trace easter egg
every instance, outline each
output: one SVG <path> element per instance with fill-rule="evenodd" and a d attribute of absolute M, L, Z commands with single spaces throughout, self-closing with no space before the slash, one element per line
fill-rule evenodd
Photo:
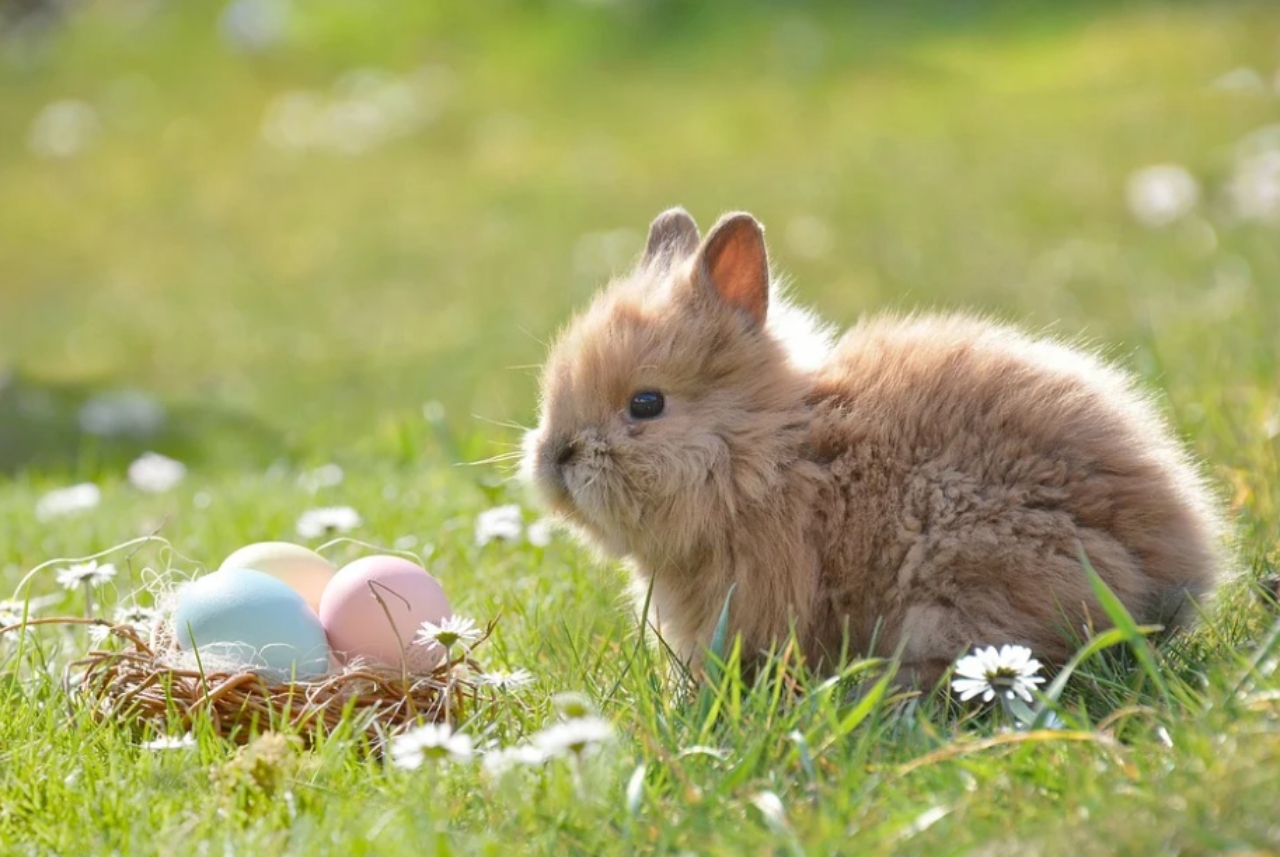
<path fill-rule="evenodd" d="M 340 569 L 326 588 L 321 599 L 319 616 L 335 654 L 349 662 L 356 659 L 417 672 L 428 672 L 441 661 L 444 652 L 437 644 L 423 645 L 412 643 L 423 621 L 438 623 L 452 615 L 449 603 L 439 583 L 422 568 L 405 559 L 381 554 L 356 560 Z"/>
<path fill-rule="evenodd" d="M 300 594 L 313 610 L 317 610 L 323 590 L 336 572 L 336 567 L 319 554 L 302 546 L 285 542 L 263 542 L 249 545 L 238 549 L 224 560 L 219 569 L 251 569 L 265 573 L 284 582 Z"/>
<path fill-rule="evenodd" d="M 202 658 L 208 658 L 203 667 L 210 671 L 227 667 L 250 669 L 276 681 L 309 680 L 324 675 L 328 671 L 330 651 L 324 629 L 315 613 L 298 593 L 275 577 L 252 569 L 222 569 L 194 581 L 179 589 L 174 620 L 179 646 L 184 649 L 195 648 Z"/>

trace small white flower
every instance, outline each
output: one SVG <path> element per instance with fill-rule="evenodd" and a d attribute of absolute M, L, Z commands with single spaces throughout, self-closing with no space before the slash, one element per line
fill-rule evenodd
<path fill-rule="evenodd" d="M 505 691 L 511 691 L 520 690 L 534 683 L 536 677 L 526 669 L 517 669 L 512 671 L 498 670 L 478 674 L 475 678 L 476 683 L 483 686 L 489 686 Z"/>
<path fill-rule="evenodd" d="M 61 601 L 63 597 L 61 594 L 51 594 L 42 597 L 32 598 L 26 601 L 20 600 L 0 600 L 0 627 L 6 627 L 19 624 L 23 621 L 24 612 L 29 622 L 38 611 L 50 605 Z M 28 628 L 26 633 L 30 633 L 32 629 Z"/>
<path fill-rule="evenodd" d="M 25 612 L 30 619 L 30 614 L 34 614 L 34 608 L 28 609 L 22 600 L 0 600 L 0 628 L 21 624 Z"/>
<path fill-rule="evenodd" d="M 325 488 L 335 487 L 343 483 L 344 477 L 344 472 L 341 466 L 330 462 L 300 475 L 297 482 L 304 490 L 313 493 Z"/>
<path fill-rule="evenodd" d="M 391 744 L 391 762 L 398 767 L 410 770 L 417 769 L 426 761 L 439 762 L 466 762 L 472 757 L 474 750 L 472 739 L 468 735 L 453 732 L 452 727 L 447 724 L 426 724 L 394 737 Z"/>
<path fill-rule="evenodd" d="M 1265 95 L 1266 89 L 1266 84 L 1261 74 L 1255 69 L 1245 66 L 1240 66 L 1222 74 L 1210 83 L 1210 89 L 1221 92 L 1248 94 L 1256 93 Z"/>
<path fill-rule="evenodd" d="M 139 490 L 148 493 L 163 493 L 172 489 L 184 479 L 186 474 L 186 466 L 178 461 L 155 452 L 146 452 L 128 466 L 127 475 L 129 483 Z"/>
<path fill-rule="evenodd" d="M 89 148 L 101 131 L 101 124 L 97 111 L 87 103 L 72 99 L 51 102 L 43 108 L 33 121 L 28 136 L 28 145 L 31 151 L 38 156 L 51 159 L 68 159 L 80 154 Z"/>
<path fill-rule="evenodd" d="M 952 687 L 960 696 L 962 702 L 981 695 L 984 702 L 990 702 L 998 693 L 1012 699 L 1015 695 L 1028 702 L 1032 701 L 1032 690 L 1046 679 L 1037 675 L 1041 667 L 1041 663 L 1031 657 L 1031 649 L 1016 645 L 1004 645 L 998 650 L 993 646 L 976 649 L 973 654 L 962 657 L 956 663 Z"/>
<path fill-rule="evenodd" d="M 107 640 L 111 635 L 111 631 L 110 626 L 94 624 L 87 627 L 87 633 L 90 640 L 93 644 L 99 646 Z"/>
<path fill-rule="evenodd" d="M 459 644 L 469 649 L 482 637 L 482 632 L 473 619 L 454 615 L 444 619 L 438 624 L 427 621 L 422 623 L 414 640 L 414 644 L 423 645 L 439 644 L 448 650 Z"/>
<path fill-rule="evenodd" d="M 568 720 L 595 716 L 595 709 L 590 700 L 583 694 L 573 691 L 566 691 L 555 694 L 552 698 L 552 704 L 562 719 Z"/>
<path fill-rule="evenodd" d="M 545 753 L 540 749 L 530 744 L 521 744 L 510 747 L 490 751 L 484 754 L 481 761 L 484 772 L 491 777 L 500 777 L 512 769 L 519 766 L 535 766 L 544 763 L 547 759 Z"/>
<path fill-rule="evenodd" d="M 180 750 L 189 749 L 197 747 L 197 741 L 189 732 L 181 736 L 161 736 L 155 739 L 145 742 L 141 745 L 142 749 L 154 751 Z"/>
<path fill-rule="evenodd" d="M 235 0 L 222 11 L 219 23 L 223 38 L 234 49 L 248 53 L 256 53 L 266 51 L 280 44 L 288 34 L 291 12 L 290 3 L 285 0 Z"/>
<path fill-rule="evenodd" d="M 479 514 L 475 524 L 475 541 L 478 546 L 483 546 L 495 540 L 515 541 L 519 539 L 523 528 L 522 512 L 519 506 L 514 503 L 489 509 Z"/>
<path fill-rule="evenodd" d="M 331 534 L 349 531 L 361 525 L 363 519 L 354 509 L 348 506 L 324 507 L 306 511 L 299 518 L 296 525 L 297 534 L 305 538 L 316 538 Z"/>
<path fill-rule="evenodd" d="M 159 620 L 160 612 L 156 609 L 135 604 L 128 604 L 117 607 L 114 616 L 115 623 L 119 625 L 127 625 L 136 629 L 143 630 L 149 629 Z"/>
<path fill-rule="evenodd" d="M 1243 220 L 1280 222 L 1280 148 L 1261 151 L 1240 159 L 1230 182 L 1229 191 L 1236 214 Z"/>
<path fill-rule="evenodd" d="M 1177 164 L 1160 164 L 1140 169 L 1131 174 L 1126 184 L 1125 193 L 1130 212 L 1144 226 L 1155 228 L 1166 226 L 1189 214 L 1195 207 L 1199 199 L 1199 185 L 1189 171 Z"/>
<path fill-rule="evenodd" d="M 545 519 L 540 519 L 530 524 L 526 530 L 526 537 L 529 543 L 536 547 L 545 547 L 549 545 L 553 536 L 553 531 L 551 523 Z"/>
<path fill-rule="evenodd" d="M 73 564 L 59 571 L 56 576 L 56 580 L 64 589 L 73 590 L 81 586 L 97 587 L 110 581 L 116 576 L 117 571 L 114 565 L 110 563 L 99 565 L 95 559 L 84 563 Z"/>
<path fill-rule="evenodd" d="M 101 502 L 101 491 L 95 483 L 81 483 L 66 488 L 56 489 L 47 493 L 40 498 L 36 506 L 36 515 L 39 520 L 46 520 L 94 508 Z"/>
<path fill-rule="evenodd" d="M 534 735 L 530 743 L 547 758 L 551 758 L 571 754 L 579 758 L 596 747 L 610 740 L 613 736 L 614 730 L 612 724 L 596 715 L 568 720 L 555 724 Z"/>
<path fill-rule="evenodd" d="M 109 390 L 95 395 L 83 404 L 78 413 L 78 423 L 81 431 L 90 435 L 109 437 L 127 436 L 141 438 L 153 435 L 162 429 L 166 420 L 166 413 L 163 405 L 151 394 L 135 389 Z"/>
<path fill-rule="evenodd" d="M 750 799 L 753 806 L 760 812 L 766 823 L 772 829 L 778 831 L 785 831 L 789 828 L 784 805 L 776 793 L 766 790 L 754 794 Z"/>

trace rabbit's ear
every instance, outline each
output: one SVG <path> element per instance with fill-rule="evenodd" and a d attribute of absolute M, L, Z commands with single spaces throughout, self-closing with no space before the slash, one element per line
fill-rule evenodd
<path fill-rule="evenodd" d="M 699 258 L 695 268 L 696 274 L 722 302 L 743 312 L 758 326 L 763 326 L 767 315 L 769 292 L 769 277 L 768 260 L 762 225 L 748 213 L 734 213 L 723 216 L 710 231 L 699 252 Z"/>
<path fill-rule="evenodd" d="M 696 223 L 687 211 L 681 207 L 674 207 L 663 212 L 651 224 L 646 246 L 641 263 L 642 267 L 652 267 L 657 264 L 669 265 L 676 261 L 680 261 L 692 254 L 697 248 L 700 237 Z"/>

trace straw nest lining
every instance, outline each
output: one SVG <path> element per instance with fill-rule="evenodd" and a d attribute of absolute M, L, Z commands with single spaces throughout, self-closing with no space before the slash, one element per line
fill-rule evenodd
<path fill-rule="evenodd" d="M 189 729 L 196 718 L 206 715 L 220 736 L 243 743 L 254 733 L 287 724 L 307 741 L 348 721 L 374 740 L 423 722 L 457 722 L 465 707 L 479 699 L 474 675 L 482 669 L 469 655 L 454 657 L 428 673 L 416 674 L 384 667 L 354 666 L 310 682 L 272 683 L 255 672 L 182 668 L 166 658 L 177 652 L 148 643 L 135 627 L 99 619 L 47 617 L 27 620 L 26 627 L 49 624 L 79 624 L 105 627 L 126 646 L 117 652 L 98 648 L 66 666 L 66 683 L 69 693 L 87 702 L 97 720 L 152 727 L 159 734 L 176 728 Z M 490 622 L 476 646 L 488 638 L 496 623 Z M 0 633 L 24 627 L 16 624 Z"/>

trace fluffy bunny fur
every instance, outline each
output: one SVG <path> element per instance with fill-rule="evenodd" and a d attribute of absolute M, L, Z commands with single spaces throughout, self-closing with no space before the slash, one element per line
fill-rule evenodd
<path fill-rule="evenodd" d="M 1154 407 L 1125 374 L 1083 351 L 975 318 L 955 315 L 881 316 L 859 322 L 834 345 L 813 318 L 787 304 L 771 285 L 762 230 L 750 215 L 726 215 L 702 241 L 690 216 L 676 208 L 655 220 L 643 260 L 631 274 L 612 283 L 563 331 L 544 368 L 540 425 L 525 437 L 524 470 L 551 508 L 598 548 L 630 561 L 638 600 L 652 592 L 652 619 L 680 654 L 695 661 L 708 643 L 732 584 L 730 623 L 748 651 L 764 651 L 794 630 L 811 663 L 829 667 L 844 653 L 899 654 L 909 680 L 933 683 L 972 644 L 1023 643 L 1046 661 L 1064 661 L 1086 626 L 1106 625 L 1079 561 L 1080 548 L 1140 623 L 1178 624 L 1192 615 L 1217 578 L 1218 520 L 1208 490 Z M 631 417 L 627 403 L 640 390 L 662 391 L 666 408 L 652 420 Z"/>

